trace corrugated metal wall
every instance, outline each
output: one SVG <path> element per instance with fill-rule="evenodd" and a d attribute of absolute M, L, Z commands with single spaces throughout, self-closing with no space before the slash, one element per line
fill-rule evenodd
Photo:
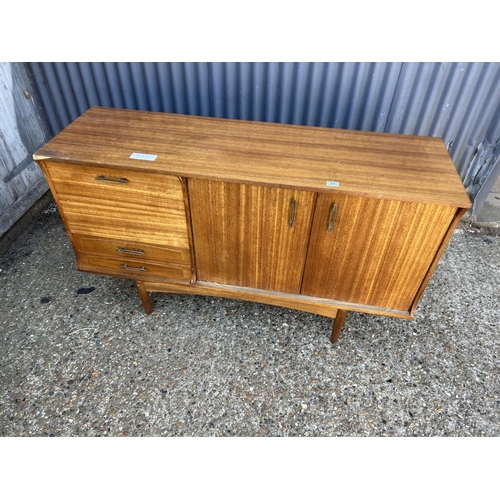
<path fill-rule="evenodd" d="M 38 166 L 32 159 L 33 152 L 49 139 L 49 132 L 40 116 L 32 97 L 27 75 L 24 71 L 24 67 L 18 63 L 0 63 L 0 237 L 49 189 L 42 172 Z"/>
<path fill-rule="evenodd" d="M 500 171 L 500 63 L 29 63 L 54 135 L 92 105 L 306 125 L 434 136 L 443 138 L 466 188 L 474 201 L 474 214 L 479 209 Z"/>

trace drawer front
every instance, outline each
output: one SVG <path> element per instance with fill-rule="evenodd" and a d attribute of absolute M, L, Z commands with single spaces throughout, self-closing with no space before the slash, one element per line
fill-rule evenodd
<path fill-rule="evenodd" d="M 147 278 L 164 278 L 176 281 L 190 282 L 191 276 L 191 267 L 186 265 L 166 264 L 161 264 L 125 258 L 126 259 L 115 259 L 91 254 L 79 253 L 78 258 L 80 266 L 93 269 L 83 269 L 96 272 L 103 271 L 110 271 L 115 275 L 140 280 Z"/>
<path fill-rule="evenodd" d="M 47 162 L 45 165 L 58 205 L 70 231 L 99 237 L 121 239 L 128 241 L 141 241 L 152 244 L 182 248 L 189 248 L 188 226 L 185 210 L 183 183 L 178 177 L 154 173 L 61 163 Z"/>
<path fill-rule="evenodd" d="M 84 252 L 88 252 L 102 254 L 111 257 L 117 258 L 138 259 L 152 261 L 157 261 L 161 263 L 181 263 L 191 265 L 191 256 L 188 248 L 167 248 L 160 246 L 122 240 L 104 239 L 86 235 L 73 234 L 78 250 Z"/>

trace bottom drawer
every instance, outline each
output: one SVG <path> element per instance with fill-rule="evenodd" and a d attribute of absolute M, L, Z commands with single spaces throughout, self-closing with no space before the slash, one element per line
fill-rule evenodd
<path fill-rule="evenodd" d="M 99 270 L 110 271 L 115 275 L 119 275 L 127 278 L 140 279 L 157 277 L 171 279 L 171 280 L 189 282 L 191 278 L 191 267 L 187 265 L 167 264 L 161 264 L 129 259 L 117 259 L 94 255 L 86 253 L 79 253 L 78 261 L 81 266 L 92 268 L 87 270 L 99 272 Z"/>

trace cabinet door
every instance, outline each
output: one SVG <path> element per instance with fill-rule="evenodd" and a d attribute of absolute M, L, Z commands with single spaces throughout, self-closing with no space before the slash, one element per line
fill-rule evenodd
<path fill-rule="evenodd" d="M 203 281 L 299 294 L 306 255 L 316 193 L 293 190 L 198 179 L 188 179 L 188 185 L 198 280 Z"/>
<path fill-rule="evenodd" d="M 408 310 L 456 211 L 453 207 L 356 197 L 341 195 L 318 194 L 303 284 L 302 293 L 306 295 L 400 310 Z"/>

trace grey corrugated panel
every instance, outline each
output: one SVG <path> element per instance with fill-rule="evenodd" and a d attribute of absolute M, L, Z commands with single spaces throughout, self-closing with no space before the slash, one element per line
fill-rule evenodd
<path fill-rule="evenodd" d="M 450 151 L 451 155 L 457 166 L 466 186 L 470 183 L 469 166 L 479 143 L 486 139 L 484 135 L 494 121 L 499 119 L 494 113 L 500 101 L 500 65 L 473 63 L 468 78 L 464 79 L 461 89 L 460 102 L 455 104 L 455 108 L 465 110 L 460 124 L 450 136 L 453 136 L 454 144 Z"/>
<path fill-rule="evenodd" d="M 186 84 L 186 92 L 187 110 L 188 114 L 204 116 L 210 116 L 209 94 L 208 73 L 207 64 L 185 63 L 183 65 L 183 72 Z"/>
<path fill-rule="evenodd" d="M 494 115 L 500 98 L 499 72 L 500 67 L 499 63 L 414 63 L 403 65 L 400 79 L 395 94 L 394 104 L 386 128 L 388 132 L 442 137 L 447 145 L 453 140 L 450 153 L 466 186 L 471 181 L 467 173 L 470 161 L 478 144 L 484 139 L 485 130 L 499 118 Z"/>
<path fill-rule="evenodd" d="M 90 63 L 78 63 L 79 69 L 78 67 L 79 74 L 82 81 L 82 89 L 85 94 L 86 100 L 86 106 L 93 106 L 98 104 L 100 100 L 99 99 L 95 82 L 94 72 Z"/>
<path fill-rule="evenodd" d="M 143 63 L 144 81 L 145 88 L 148 98 L 150 109 L 152 111 L 160 111 L 160 95 L 158 91 L 158 81 L 155 64 L 151 63 Z"/>
<path fill-rule="evenodd" d="M 80 68 L 78 63 L 65 64 L 68 73 L 63 75 L 68 79 L 70 85 L 72 86 L 72 93 L 75 101 L 76 111 L 80 114 L 90 107 L 90 103 L 86 93 L 92 92 L 92 85 L 89 89 L 84 83 L 80 72 Z M 63 69 L 61 72 L 65 73 Z M 75 110 L 72 109 L 73 114 Z"/>
<path fill-rule="evenodd" d="M 52 95 L 53 91 L 52 87 L 49 88 L 41 63 L 29 63 L 30 70 L 32 75 L 34 84 L 45 112 L 51 133 L 54 135 L 63 128 L 59 118 L 59 113 L 58 108 L 53 101 Z"/>
<path fill-rule="evenodd" d="M 478 173 L 472 162 L 479 145 L 485 140 L 494 143 L 500 133 L 497 109 L 500 103 L 500 63 L 385 63 L 279 62 L 147 63 L 30 63 L 54 134 L 58 132 L 92 105 L 295 124 L 435 136 L 443 138 L 465 186 L 470 190 Z"/>
<path fill-rule="evenodd" d="M 123 106 L 122 98 L 115 65 L 111 63 L 91 63 L 90 67 L 97 96 L 97 103 L 89 103 L 89 105 L 99 105 L 109 107 L 114 107 L 118 108 Z"/>
<path fill-rule="evenodd" d="M 490 156 L 483 166 L 481 174 L 481 178 L 478 182 L 477 188 L 474 194 L 474 198 L 478 205 L 482 206 L 488 197 L 490 192 L 500 175 L 500 138 L 495 144 L 491 144 L 488 152 Z"/>
<path fill-rule="evenodd" d="M 492 186 L 495 179 L 487 177 L 497 175 L 498 170 L 493 163 L 486 165 L 474 160 L 479 147 L 494 145 L 500 138 L 500 63 L 409 63 L 403 65 L 386 131 L 390 132 L 441 137 L 447 146 L 459 174 L 469 194 L 474 201 L 473 214 L 477 213 L 486 198 L 487 192 L 476 198 L 483 185 Z M 496 157 L 489 157 L 491 162 Z"/>
<path fill-rule="evenodd" d="M 42 65 L 46 79 L 53 92 L 54 105 L 59 112 L 63 127 L 91 105 L 99 105 L 206 115 L 322 126 L 336 126 L 367 129 L 373 129 L 373 115 L 383 102 L 390 102 L 393 85 L 387 86 L 386 80 L 375 86 L 372 78 L 395 66 L 398 73 L 400 65 L 372 63 L 355 65 L 338 63 L 175 63 L 168 64 L 141 63 L 58 63 Z M 367 93 L 373 106 L 367 107 Z M 356 94 L 365 99 L 354 99 Z"/>
<path fill-rule="evenodd" d="M 491 142 L 498 140 L 500 132 L 498 128 L 500 117 L 498 114 L 498 108 L 500 104 L 500 65 L 485 65 L 482 70 L 476 85 L 469 90 L 474 96 L 474 104 L 461 131 L 463 139 L 460 143 L 462 147 L 457 150 L 457 162 L 469 167 L 472 159 L 479 144 L 487 139 Z M 463 177 L 466 185 L 470 183 L 476 173 L 467 168 Z M 459 156 L 462 155 L 463 159 Z"/>
<path fill-rule="evenodd" d="M 486 199 L 488 192 L 483 188 L 487 186 L 491 189 L 500 171 L 499 166 L 500 156 L 492 153 L 495 146 L 497 153 L 500 140 L 500 64 L 484 64 L 480 69 L 480 74 L 474 86 L 470 88 L 471 98 L 474 103 L 464 121 L 464 125 L 461 129 L 462 136 L 456 154 L 451 154 L 456 164 L 465 186 L 469 194 L 474 201 L 473 214 L 477 214 Z M 476 155 L 481 149 L 487 153 L 477 160 Z"/>
<path fill-rule="evenodd" d="M 53 71 L 51 76 L 52 80 L 57 82 L 57 86 L 60 90 L 62 99 L 66 113 L 65 122 L 74 120 L 77 116 L 83 112 L 88 106 L 83 103 L 81 97 L 81 87 L 80 82 L 71 80 L 71 76 L 68 70 L 72 65 L 72 63 L 57 63 L 51 67 Z M 78 97 L 80 97 L 80 107 L 78 107 Z M 73 79 L 75 79 L 75 73 L 73 70 Z M 48 67 L 48 65 L 44 63 L 44 67 Z M 70 88 L 70 92 L 66 90 Z"/>

